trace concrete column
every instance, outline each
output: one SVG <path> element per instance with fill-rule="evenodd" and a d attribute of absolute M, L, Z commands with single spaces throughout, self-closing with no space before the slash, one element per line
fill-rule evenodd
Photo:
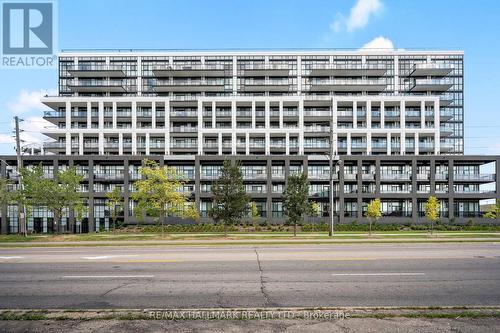
<path fill-rule="evenodd" d="M 289 132 L 286 132 L 285 137 L 285 146 L 286 152 L 285 150 L 285 155 L 290 155 L 289 140 L 290 142 Z"/>
<path fill-rule="evenodd" d="M 156 102 L 154 101 L 152 101 L 152 106 L 151 104 L 152 112 L 152 117 L 151 115 L 152 119 L 152 129 L 156 129 Z"/>
<path fill-rule="evenodd" d="M 148 131 L 145 135 L 145 145 L 146 155 L 150 155 L 150 134 Z"/>
<path fill-rule="evenodd" d="M 91 102 L 87 102 L 87 129 L 91 129 L 92 117 L 92 111 Z"/>
<path fill-rule="evenodd" d="M 164 109 L 165 115 L 164 113 L 165 141 L 165 155 L 170 155 L 170 126 L 171 128 L 170 119 L 170 100 L 166 99 L 164 102 Z M 201 130 L 199 128 L 199 134 Z"/>
<path fill-rule="evenodd" d="M 385 127 L 385 105 L 384 101 L 381 101 L 380 104 L 380 123 L 381 129 L 384 129 Z"/>
<path fill-rule="evenodd" d="M 79 155 L 83 155 L 84 153 L 83 137 L 83 133 L 79 133 L 79 143 L 78 141 L 79 147 Z"/>
<path fill-rule="evenodd" d="M 449 205 L 449 219 L 454 218 L 454 166 L 454 160 L 450 158 L 449 162 L 448 163 L 448 185 Z M 497 185 L 498 187 L 498 182 Z"/>
<path fill-rule="evenodd" d="M 88 207 L 88 232 L 91 233 L 95 231 L 94 210 L 94 193 L 93 189 L 94 181 L 94 161 L 93 159 L 89 159 L 89 182 L 88 180 L 89 186 Z"/>
<path fill-rule="evenodd" d="M 391 155 L 391 148 L 392 150 L 391 143 L 391 133 L 389 132 L 387 132 L 387 138 L 386 136 L 387 144 L 387 155 Z"/>
<path fill-rule="evenodd" d="M 376 159 L 375 164 L 375 195 L 378 197 L 380 197 L 380 193 L 381 177 L 381 164 L 380 159 Z"/>
<path fill-rule="evenodd" d="M 413 193 L 416 193 L 417 189 L 417 169 L 418 171 L 417 164 L 417 160 L 415 156 L 413 156 L 411 162 L 411 183 L 412 189 L 411 189 Z M 416 223 L 418 219 L 418 203 L 416 195 L 412 195 L 412 223 Z"/>
<path fill-rule="evenodd" d="M 357 127 L 357 103 L 355 100 L 353 103 L 353 128 L 356 129 Z"/>
<path fill-rule="evenodd" d="M 123 190 L 124 202 L 124 221 L 127 222 L 129 221 L 129 207 L 130 195 L 129 186 L 130 182 L 129 165 L 129 160 L 125 158 L 124 163 L 124 186 Z"/>
<path fill-rule="evenodd" d="M 270 155 L 270 134 L 271 133 L 267 132 L 265 134 L 265 153 L 266 155 Z"/>
<path fill-rule="evenodd" d="M 71 155 L 71 130 L 72 132 L 71 125 L 71 103 L 70 101 L 66 101 L 65 105 L 66 109 L 65 117 L 66 125 L 66 155 Z"/>
<path fill-rule="evenodd" d="M 119 155 L 123 155 L 123 133 L 120 132 L 118 135 L 119 152 Z"/>
<path fill-rule="evenodd" d="M 298 141 L 299 147 L 299 155 L 303 155 L 304 153 L 304 100 L 300 98 L 299 103 L 299 125 L 298 123 L 299 131 Z"/>
<path fill-rule="evenodd" d="M 339 216 L 339 222 L 344 224 L 345 220 L 345 206 L 344 199 L 345 201 L 344 192 L 344 170 L 345 164 L 342 164 L 340 168 L 339 169 L 339 180 L 338 184 L 339 188 L 338 194 L 339 204 L 339 208 L 338 212 Z M 329 190 L 333 191 L 333 188 Z"/>
<path fill-rule="evenodd" d="M 255 100 L 252 100 L 251 105 L 251 111 L 252 123 L 251 128 L 254 129 L 256 128 L 256 105 Z"/>
<path fill-rule="evenodd" d="M 419 155 L 419 133 L 417 132 L 414 133 L 415 149 L 415 155 Z"/>
<path fill-rule="evenodd" d="M 362 159 L 358 159 L 357 162 L 357 204 L 358 208 L 357 217 L 359 221 L 363 218 L 362 203 Z"/>
<path fill-rule="evenodd" d="M 279 128 L 282 129 L 283 129 L 283 102 L 281 99 L 279 102 Z"/>
<path fill-rule="evenodd" d="M 114 101 L 112 103 L 112 128 L 115 129 L 117 128 L 117 103 L 118 102 Z"/>
<path fill-rule="evenodd" d="M 250 155 L 250 136 L 248 132 L 246 133 L 245 134 L 245 153 L 246 155 Z"/>
<path fill-rule="evenodd" d="M 200 176 L 201 166 L 199 156 L 196 156 L 195 159 L 195 206 L 199 211 L 200 207 L 200 201 L 201 185 Z"/>
<path fill-rule="evenodd" d="M 430 164 L 430 179 L 429 177 L 430 183 L 430 195 L 435 195 L 436 186 L 435 182 L 436 164 L 436 163 L 435 159 L 431 159 Z"/>
<path fill-rule="evenodd" d="M 214 100 L 212 103 L 212 128 L 215 129 L 216 127 L 216 103 Z"/>
<path fill-rule="evenodd" d="M 272 211 L 272 160 L 269 156 L 266 161 L 266 172 L 267 176 L 266 181 L 267 179 L 266 186 L 266 201 L 268 220 L 273 220 Z"/>
<path fill-rule="evenodd" d="M 351 134 L 349 131 L 347 134 L 347 155 L 351 155 Z"/>
<path fill-rule="evenodd" d="M 222 145 L 223 143 L 222 138 L 222 134 L 220 131 L 218 134 L 218 155 L 222 155 Z"/>

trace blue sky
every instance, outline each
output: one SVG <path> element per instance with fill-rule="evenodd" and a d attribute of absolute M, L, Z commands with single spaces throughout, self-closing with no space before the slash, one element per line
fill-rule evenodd
<path fill-rule="evenodd" d="M 58 45 L 60 49 L 108 49 L 113 48 L 136 49 L 215 49 L 238 48 L 359 48 L 376 39 L 378 45 L 409 49 L 460 49 L 465 51 L 465 145 L 466 153 L 500 154 L 500 122 L 498 103 L 494 103 L 500 89 L 500 43 L 497 35 L 500 30 L 500 0 L 469 1 L 463 0 L 420 0 L 416 1 L 362 0 L 245 0 L 178 0 L 174 1 L 162 0 L 58 0 Z M 38 96 L 57 87 L 57 70 L 0 70 L 0 106 L 2 110 L 0 120 L 0 154 L 14 153 L 11 141 L 12 117 L 16 114 L 26 120 L 22 126 L 24 139 L 29 142 L 41 140 L 36 134 L 43 125 L 40 119 L 43 107 L 38 104 Z"/>

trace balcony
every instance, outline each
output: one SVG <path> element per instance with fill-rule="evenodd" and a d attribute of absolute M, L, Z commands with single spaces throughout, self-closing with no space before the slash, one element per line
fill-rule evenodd
<path fill-rule="evenodd" d="M 194 64 L 192 65 L 171 65 L 157 66 L 153 67 L 153 74 L 157 77 L 221 77 L 225 76 L 226 71 L 230 71 L 227 76 L 232 76 L 231 66 L 227 65 L 213 64 Z"/>
<path fill-rule="evenodd" d="M 267 174 L 265 173 L 244 173 L 243 175 L 243 179 L 246 180 L 266 180 L 267 178 Z"/>
<path fill-rule="evenodd" d="M 66 112 L 54 111 L 44 111 L 44 118 L 65 118 L 66 116 Z"/>
<path fill-rule="evenodd" d="M 245 64 L 240 66 L 239 68 L 242 72 L 241 76 L 257 77 L 270 76 L 270 77 L 275 76 L 281 77 L 285 76 L 289 76 L 290 68 L 289 64 L 275 64 L 271 63 L 265 64 L 259 63 L 261 64 Z"/>
<path fill-rule="evenodd" d="M 126 87 L 122 81 L 105 80 L 77 81 L 73 80 L 69 80 L 67 86 L 71 90 L 75 92 L 84 93 L 107 92 L 113 92 L 122 93 L 135 91 L 135 86 Z"/>
<path fill-rule="evenodd" d="M 43 148 L 46 149 L 65 149 L 66 147 L 66 142 L 59 142 L 55 141 L 57 142 L 44 142 L 43 144 Z"/>
<path fill-rule="evenodd" d="M 309 179 L 320 180 L 329 180 L 330 178 L 330 173 L 309 173 L 308 176 Z"/>
<path fill-rule="evenodd" d="M 242 85 L 242 91 L 249 92 L 258 92 L 262 91 L 279 92 L 286 92 L 290 91 L 290 84 L 288 80 L 245 80 Z"/>
<path fill-rule="evenodd" d="M 353 91 L 368 91 L 381 92 L 385 90 L 387 86 L 385 80 L 381 79 L 333 79 L 329 80 L 311 80 L 310 91 L 320 92 L 331 91 L 340 91 L 344 92 Z"/>
<path fill-rule="evenodd" d="M 400 173 L 381 173 L 380 176 L 382 181 L 409 181 L 412 179 L 411 178 L 410 174 Z"/>
<path fill-rule="evenodd" d="M 190 111 L 184 110 L 182 111 L 178 110 L 175 111 L 171 111 L 170 113 L 170 117 L 179 117 L 183 118 L 190 117 L 197 117 L 198 113 L 197 111 Z"/>
<path fill-rule="evenodd" d="M 305 126 L 304 129 L 305 132 L 312 133 L 327 133 L 330 131 L 330 127 L 328 126 Z"/>
<path fill-rule="evenodd" d="M 185 80 L 181 81 L 161 80 L 157 80 L 153 85 L 154 91 L 159 92 L 198 92 L 202 91 L 209 92 L 223 92 L 225 88 L 224 84 L 224 80 Z"/>
<path fill-rule="evenodd" d="M 181 126 L 179 127 L 170 127 L 170 132 L 175 133 L 193 133 L 198 132 L 198 127 Z"/>
<path fill-rule="evenodd" d="M 495 181 L 495 174 L 454 174 L 453 176 L 453 180 L 457 182 L 462 182 L 460 181 L 469 182 L 491 182 Z"/>
<path fill-rule="evenodd" d="M 357 64 L 316 64 L 309 67 L 311 76 L 382 76 L 386 73 L 387 69 L 383 66 L 372 64 L 364 64 L 361 63 Z"/>
<path fill-rule="evenodd" d="M 421 92 L 426 91 L 444 91 L 442 92 L 449 90 L 453 85 L 453 81 L 450 79 L 416 79 L 414 85 L 409 89 L 412 91 L 417 91 Z"/>
<path fill-rule="evenodd" d="M 413 68 L 410 72 L 409 76 L 444 76 L 449 74 L 454 68 L 451 64 L 439 63 L 431 62 L 433 63 L 416 63 Z"/>
<path fill-rule="evenodd" d="M 88 64 L 82 63 L 69 68 L 68 67 L 68 72 L 74 77 L 89 77 L 93 78 L 100 77 L 126 77 L 126 74 L 122 66 L 103 64 Z"/>

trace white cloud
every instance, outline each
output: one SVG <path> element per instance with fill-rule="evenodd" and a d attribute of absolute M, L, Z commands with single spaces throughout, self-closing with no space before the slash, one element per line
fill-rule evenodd
<path fill-rule="evenodd" d="M 14 144 L 14 140 L 13 136 L 4 134 L 0 134 L 0 144 L 9 143 L 10 143 Z"/>
<path fill-rule="evenodd" d="M 346 18 L 341 13 L 337 13 L 337 17 L 335 21 L 330 24 L 331 29 L 337 32 L 341 31 L 345 27 L 347 31 L 351 32 L 357 29 L 365 27 L 368 23 L 372 15 L 379 13 L 382 10 L 383 6 L 382 2 L 379 0 L 357 0 L 356 4 L 351 8 L 350 15 Z"/>
<path fill-rule="evenodd" d="M 393 42 L 389 39 L 382 36 L 378 36 L 369 42 L 364 45 L 361 49 L 364 50 L 374 50 L 378 49 L 389 50 L 393 50 L 394 48 Z"/>
<path fill-rule="evenodd" d="M 47 108 L 40 102 L 40 98 L 46 95 L 53 95 L 57 94 L 57 90 L 53 89 L 47 90 L 30 91 L 22 90 L 18 96 L 15 100 L 7 103 L 7 107 L 11 112 L 15 114 L 19 114 L 38 109 L 39 111 L 42 108 Z"/>

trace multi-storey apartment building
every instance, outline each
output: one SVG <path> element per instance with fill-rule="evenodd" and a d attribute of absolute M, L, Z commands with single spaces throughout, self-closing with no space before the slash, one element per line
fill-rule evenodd
<path fill-rule="evenodd" d="M 281 193 L 291 172 L 307 172 L 311 183 L 311 198 L 320 204 L 322 217 L 330 214 L 330 192 L 334 198 L 333 213 L 338 214 L 340 221 L 361 219 L 367 203 L 376 196 L 382 198 L 382 207 L 387 219 L 412 219 L 415 223 L 422 215 L 424 202 L 430 194 L 440 197 L 443 218 L 479 217 L 479 200 L 499 197 L 499 187 L 493 174 L 483 174 L 484 170 L 500 171 L 498 157 L 463 156 L 463 53 L 455 51 L 312 51 L 166 52 L 123 51 L 101 52 L 63 52 L 59 57 L 59 95 L 43 97 L 43 103 L 51 108 L 44 117 L 54 125 L 43 132 L 53 140 L 44 145 L 45 156 L 26 157 L 25 164 L 44 163 L 49 174 L 61 166 L 76 165 L 88 178 L 82 188 L 88 198 L 89 211 L 87 231 L 107 225 L 104 194 L 116 185 L 122 188 L 127 203 L 124 215 L 125 222 L 133 222 L 133 202 L 129 200 L 142 158 L 147 157 L 176 167 L 191 180 L 186 187 L 204 218 L 211 205 L 210 185 L 217 177 L 224 157 L 241 161 L 247 190 L 256 203 L 262 217 L 273 222 L 281 221 L 283 216 Z M 329 154 L 334 154 L 334 188 L 330 191 Z M 72 218 L 68 212 L 68 227 Z"/>

